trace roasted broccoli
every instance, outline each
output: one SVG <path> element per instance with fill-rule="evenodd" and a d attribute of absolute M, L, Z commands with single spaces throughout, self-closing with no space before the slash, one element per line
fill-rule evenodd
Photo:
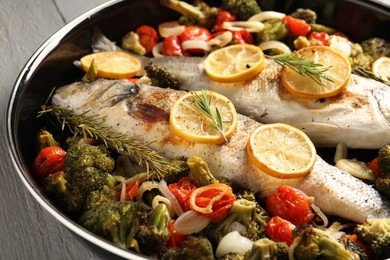
<path fill-rule="evenodd" d="M 377 257 L 381 259 L 385 259 L 390 257 L 390 218 L 383 218 L 381 219 L 368 219 L 362 224 L 357 225 L 354 231 L 357 235 L 359 239 L 368 245 L 371 249 L 373 254 Z"/>
<path fill-rule="evenodd" d="M 53 146 L 60 146 L 59 142 L 58 141 L 54 139 L 53 135 L 48 131 L 45 129 L 41 129 L 38 133 L 35 139 L 35 150 L 38 152 L 42 149 L 46 147 Z"/>
<path fill-rule="evenodd" d="M 221 257 L 216 258 L 219 260 L 248 260 L 249 252 L 244 253 L 246 254 L 235 253 L 231 252 L 233 253 L 229 253 Z"/>
<path fill-rule="evenodd" d="M 372 38 L 362 42 L 361 45 L 364 52 L 365 53 L 369 55 L 375 60 L 383 56 L 390 56 L 390 42 L 380 38 Z"/>
<path fill-rule="evenodd" d="M 205 161 L 199 157 L 195 156 L 191 156 L 187 161 L 190 171 L 192 175 L 198 182 L 200 186 L 205 186 L 210 184 L 219 183 L 219 182 L 213 175 L 210 171 Z"/>
<path fill-rule="evenodd" d="M 262 213 L 266 212 L 257 202 L 244 199 L 237 199 L 234 203 L 228 215 L 225 219 L 220 222 L 211 223 L 201 232 L 207 236 L 213 244 L 213 245 L 217 245 L 220 241 L 226 234 L 230 232 L 231 225 L 234 223 L 238 223 L 242 225 L 246 228 L 246 231 L 239 232 L 241 235 L 248 238 L 253 241 L 255 241 L 265 236 L 266 233 L 265 228 L 266 224 L 269 219 L 268 215 Z"/>
<path fill-rule="evenodd" d="M 289 247 L 286 243 L 276 242 L 273 241 L 268 238 L 261 238 L 253 243 L 252 249 L 249 254 L 249 260 L 258 260 L 279 259 L 288 259 L 288 251 Z"/>
<path fill-rule="evenodd" d="M 117 202 L 118 200 L 117 198 L 115 189 L 111 188 L 107 186 L 103 186 L 103 187 L 97 190 L 93 191 L 89 194 L 87 195 L 83 211 L 87 211 L 100 206 L 108 204 Z"/>
<path fill-rule="evenodd" d="M 49 175 L 43 180 L 42 187 L 42 191 L 56 204 L 61 205 L 63 201 L 66 191 L 66 181 L 64 177 L 64 171 L 60 171 Z"/>
<path fill-rule="evenodd" d="M 237 18 L 237 20 L 241 21 L 245 21 L 249 19 L 252 16 L 256 14 L 261 12 L 261 9 L 256 0 L 222 0 L 222 8 L 235 14 Z"/>
<path fill-rule="evenodd" d="M 136 33 L 132 31 L 128 33 L 122 38 L 122 47 L 127 50 L 129 50 L 137 54 L 141 55 L 145 55 L 146 53 L 146 49 L 142 46 L 140 42 L 139 35 Z"/>
<path fill-rule="evenodd" d="M 84 212 L 78 219 L 78 223 L 90 231 L 110 241 L 119 247 L 126 249 L 131 249 L 140 252 L 139 247 L 135 237 L 141 225 L 145 225 L 147 221 L 147 217 L 151 209 L 151 208 L 142 203 L 140 203 L 129 201 L 116 201 L 118 202 L 103 204 Z"/>
<path fill-rule="evenodd" d="M 390 174 L 388 173 L 380 177 L 375 180 L 375 187 L 380 193 L 389 198 L 390 198 Z"/>
<path fill-rule="evenodd" d="M 299 8 L 294 12 L 289 15 L 295 18 L 304 20 L 308 23 L 310 24 L 314 24 L 316 22 L 317 18 L 317 13 L 310 9 L 305 9 Z"/>
<path fill-rule="evenodd" d="M 167 184 L 174 183 L 178 181 L 183 177 L 184 177 L 188 176 L 189 172 L 189 168 L 186 162 L 186 159 L 180 157 L 171 161 L 169 165 L 165 167 L 164 171 L 163 169 L 164 174 L 164 178 L 167 183 Z"/>
<path fill-rule="evenodd" d="M 351 45 L 351 52 L 349 58 L 351 65 L 353 68 L 358 67 L 367 70 L 371 71 L 371 65 L 374 60 L 373 60 L 372 56 L 371 56 L 363 51 L 362 46 L 358 43 L 354 43 L 352 44 Z M 332 38 L 336 37 L 345 40 L 343 41 L 347 41 L 346 39 L 340 36 L 331 36 Z"/>
<path fill-rule="evenodd" d="M 360 260 L 368 260 L 369 258 L 367 251 L 365 247 L 362 243 L 357 242 L 356 239 L 351 239 L 351 236 L 347 235 L 346 235 L 342 237 L 341 237 L 340 241 L 344 246 L 347 250 L 355 253 L 358 255 Z M 356 234 L 353 234 L 354 237 L 357 238 Z"/>
<path fill-rule="evenodd" d="M 163 254 L 162 259 L 171 260 L 180 260 L 184 259 L 189 260 L 214 260 L 213 250 L 212 246 L 210 242 L 206 237 L 198 236 L 189 236 L 187 239 L 180 243 L 180 245 L 176 247 L 170 248 Z"/>
<path fill-rule="evenodd" d="M 307 226 L 293 241 L 293 245 L 294 245 L 292 254 L 295 259 L 330 259 L 334 260 L 343 259 L 356 259 L 359 257 L 354 253 L 346 250 L 344 246 L 335 239 L 332 235 L 325 231 L 313 227 Z"/>
<path fill-rule="evenodd" d="M 157 87 L 164 88 L 179 89 L 179 88 L 181 84 L 174 74 L 171 73 L 167 70 L 166 69 L 154 64 L 150 62 L 144 68 L 146 75 L 151 81 L 152 85 Z"/>
<path fill-rule="evenodd" d="M 152 255 L 161 253 L 166 251 L 166 245 L 170 235 L 168 228 L 170 217 L 167 205 L 161 202 L 152 212 L 148 219 L 147 224 L 141 227 L 136 237 L 142 253 L 148 255 Z"/>
<path fill-rule="evenodd" d="M 382 172 L 386 173 L 390 173 L 390 144 L 384 146 L 379 150 L 378 155 L 378 165 Z"/>
<path fill-rule="evenodd" d="M 202 1 L 197 1 L 192 5 L 180 0 L 160 0 L 161 4 L 183 15 L 179 18 L 179 22 L 186 25 L 197 25 L 208 28 L 215 24 L 216 19 L 219 8 L 211 7 Z"/>
<path fill-rule="evenodd" d="M 288 28 L 287 23 L 283 23 L 280 19 L 270 19 L 263 22 L 265 27 L 264 26 L 264 30 L 261 31 L 255 35 L 256 42 L 258 43 L 265 42 L 273 40 L 280 40 L 288 36 Z"/>

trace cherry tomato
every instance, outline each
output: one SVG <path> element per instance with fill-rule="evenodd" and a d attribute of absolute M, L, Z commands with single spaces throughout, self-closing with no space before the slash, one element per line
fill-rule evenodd
<path fill-rule="evenodd" d="M 312 211 L 309 203 L 303 194 L 300 193 L 295 189 L 289 186 L 280 186 L 275 193 L 269 195 L 266 201 L 266 207 L 269 212 L 274 216 L 278 216 L 289 221 L 295 225 L 301 225 L 309 222 L 313 219 L 314 215 Z"/>
<path fill-rule="evenodd" d="M 253 38 L 251 34 L 245 29 L 244 29 L 240 31 L 234 31 L 232 32 L 233 36 L 233 39 L 236 43 L 241 44 L 253 44 Z"/>
<path fill-rule="evenodd" d="M 189 56 L 189 53 L 186 51 L 182 49 L 181 44 L 179 37 L 175 36 L 170 36 L 166 38 L 163 40 L 162 51 L 163 55 L 170 56 Z"/>
<path fill-rule="evenodd" d="M 127 185 L 126 187 L 125 196 L 125 200 L 132 200 L 136 197 L 138 190 L 140 182 L 140 180 L 138 180 L 134 182 Z M 120 199 L 121 195 L 121 190 L 118 190 L 116 195 L 117 195 L 118 200 Z"/>
<path fill-rule="evenodd" d="M 215 32 L 222 31 L 226 30 L 223 27 L 222 29 L 222 25 L 225 21 L 228 22 L 236 21 L 236 16 L 233 14 L 229 12 L 224 10 L 220 10 L 217 15 L 216 22 L 213 29 L 214 29 Z"/>
<path fill-rule="evenodd" d="M 223 220 L 228 214 L 233 204 L 236 199 L 233 193 L 229 191 L 225 194 L 219 199 L 213 202 L 211 200 L 221 194 L 222 189 L 224 189 L 229 186 L 223 184 L 213 184 L 205 186 L 199 188 L 205 190 L 196 195 L 195 200 L 195 205 L 201 208 L 206 208 L 211 201 L 213 203 L 211 207 L 213 211 L 210 213 L 203 213 L 198 211 L 194 206 L 190 204 L 190 207 L 194 210 L 199 214 L 210 219 L 212 221 L 217 222 Z"/>
<path fill-rule="evenodd" d="M 66 151 L 61 148 L 57 146 L 49 146 L 41 149 L 34 161 L 32 169 L 35 176 L 39 182 L 43 181 L 49 174 L 55 173 L 59 171 L 63 171 L 64 167 L 64 159 L 66 155 Z"/>
<path fill-rule="evenodd" d="M 187 235 L 185 235 L 178 232 L 174 229 L 174 220 L 171 220 L 168 225 L 168 229 L 171 235 L 170 236 L 168 241 L 167 242 L 167 246 L 171 248 L 171 247 L 175 247 L 177 246 L 189 236 Z"/>
<path fill-rule="evenodd" d="M 374 158 L 374 159 L 370 161 L 367 165 L 368 168 L 373 172 L 376 177 L 381 177 L 383 173 L 382 172 L 380 168 L 379 167 L 378 162 L 378 158 Z"/>
<path fill-rule="evenodd" d="M 158 34 L 156 30 L 152 27 L 148 25 L 142 25 L 136 29 L 136 33 L 139 35 L 140 39 L 140 44 L 144 47 L 146 51 L 146 55 L 148 55 L 152 53 L 153 47 L 157 44 L 158 40 Z"/>
<path fill-rule="evenodd" d="M 211 37 L 211 33 L 205 28 L 198 26 L 186 26 L 185 30 L 179 35 L 179 38 L 181 42 L 182 42 L 189 40 L 199 40 L 207 42 Z M 205 50 L 199 49 L 188 49 L 187 51 L 193 54 L 203 54 Z"/>
<path fill-rule="evenodd" d="M 188 201 L 193 190 L 195 190 L 198 186 L 198 185 L 197 181 L 193 178 L 187 177 L 185 177 L 180 179 L 177 183 L 169 184 L 168 187 L 170 191 L 174 194 L 178 201 L 183 211 L 187 211 L 190 209 L 189 205 L 189 201 Z"/>
<path fill-rule="evenodd" d="M 329 34 L 328 34 L 325 32 L 317 32 L 313 31 L 308 35 L 308 39 L 311 40 L 315 40 L 321 42 L 323 45 L 328 46 L 329 46 Z"/>
<path fill-rule="evenodd" d="M 289 245 L 292 245 L 293 235 L 292 233 L 295 228 L 295 225 L 288 221 L 283 219 L 278 216 L 274 216 L 267 222 L 266 226 L 266 230 L 267 234 L 273 241 L 278 242 L 285 242 Z"/>
<path fill-rule="evenodd" d="M 282 20 L 283 22 L 287 22 L 289 30 L 290 33 L 295 36 L 304 36 L 308 34 L 310 32 L 311 28 L 310 24 L 308 24 L 305 20 L 291 17 L 292 16 L 285 16 Z"/>

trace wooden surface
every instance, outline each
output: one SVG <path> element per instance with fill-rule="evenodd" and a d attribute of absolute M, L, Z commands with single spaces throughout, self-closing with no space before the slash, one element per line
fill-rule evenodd
<path fill-rule="evenodd" d="M 18 74 L 30 57 L 41 44 L 60 28 L 84 12 L 97 6 L 106 0 L 0 0 L 0 73 L 1 131 L 0 150 L 1 154 L 0 207 L 0 259 L 118 259 L 118 258 L 84 240 L 63 226 L 36 202 L 23 185 L 15 172 L 9 158 L 5 143 L 5 119 L 6 109 L 10 93 Z"/>

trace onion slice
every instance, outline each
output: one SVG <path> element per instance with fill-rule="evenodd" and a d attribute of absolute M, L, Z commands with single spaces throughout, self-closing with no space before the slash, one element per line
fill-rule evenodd
<path fill-rule="evenodd" d="M 254 242 L 247 238 L 240 235 L 238 231 L 233 231 L 224 236 L 220 241 L 218 246 L 216 250 L 216 255 L 218 258 L 228 254 L 231 253 L 237 253 L 243 255 L 247 252 L 252 249 L 253 243 Z"/>
<path fill-rule="evenodd" d="M 228 195 L 232 194 L 232 189 L 231 187 L 224 184 L 218 183 L 214 184 L 212 184 L 204 186 L 197 188 L 191 193 L 189 201 L 190 205 L 190 208 L 200 213 L 207 214 L 212 213 L 213 211 L 212 207 L 214 203 L 221 199 L 224 195 L 228 194 Z M 216 196 L 211 199 L 206 207 L 200 207 L 196 205 L 196 197 L 206 191 L 211 189 L 215 189 L 220 190 L 220 193 Z"/>
<path fill-rule="evenodd" d="M 232 31 L 240 31 L 244 29 L 245 29 L 249 32 L 259 32 L 263 30 L 265 26 L 264 25 L 262 22 L 256 21 L 233 21 L 231 22 L 223 22 L 222 24 L 222 28 Z"/>
<path fill-rule="evenodd" d="M 264 11 L 254 15 L 247 20 L 250 21 L 260 21 L 260 22 L 271 19 L 282 19 L 286 16 L 284 13 L 272 11 Z"/>
<path fill-rule="evenodd" d="M 152 201 L 152 208 L 154 209 L 161 203 L 165 203 L 167 206 L 171 219 L 174 218 L 175 214 L 175 211 L 170 200 L 169 200 L 165 197 L 158 195 L 154 197 Z"/>
<path fill-rule="evenodd" d="M 139 186 L 136 197 L 138 203 L 142 201 L 142 197 L 145 191 L 151 191 L 153 189 L 159 189 L 159 185 L 158 182 L 154 181 L 145 181 Z"/>
<path fill-rule="evenodd" d="M 284 43 L 280 41 L 273 40 L 271 41 L 262 42 L 259 46 L 263 51 L 272 49 L 276 49 L 280 51 L 284 54 L 286 53 L 290 53 L 292 52 L 290 48 Z"/>
<path fill-rule="evenodd" d="M 161 180 L 159 183 L 159 189 L 162 194 L 169 200 L 170 200 L 175 211 L 178 216 L 182 215 L 183 213 L 183 211 L 178 201 L 174 195 L 169 189 L 165 180 Z"/>
<path fill-rule="evenodd" d="M 153 57 L 158 58 L 166 56 L 162 54 L 162 46 L 163 42 L 161 42 L 157 43 L 153 48 L 152 51 Z"/>
<path fill-rule="evenodd" d="M 173 21 L 171 22 L 167 22 L 161 23 L 158 27 L 158 31 L 161 36 L 161 37 L 166 38 L 170 36 L 177 36 L 181 34 L 185 29 L 185 25 L 181 25 L 177 22 Z"/>
<path fill-rule="evenodd" d="M 184 213 L 178 217 L 174 223 L 174 230 L 182 234 L 188 235 L 190 234 L 197 233 L 201 231 L 210 223 L 210 219 L 207 218 L 197 214 L 194 210 L 189 210 Z"/>
<path fill-rule="evenodd" d="M 181 43 L 183 50 L 194 49 L 200 49 L 206 52 L 207 52 L 210 50 L 210 46 L 208 45 L 206 41 L 200 40 L 186 40 Z"/>
<path fill-rule="evenodd" d="M 233 37 L 233 36 L 232 32 L 228 31 L 226 31 L 222 33 L 213 38 L 206 42 L 209 46 L 213 46 L 218 45 L 216 46 L 222 47 L 226 46 L 228 43 L 232 41 Z"/>

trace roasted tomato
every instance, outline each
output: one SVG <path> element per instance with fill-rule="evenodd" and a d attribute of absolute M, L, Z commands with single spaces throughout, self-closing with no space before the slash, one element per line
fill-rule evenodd
<path fill-rule="evenodd" d="M 56 146 L 49 146 L 41 149 L 34 161 L 32 169 L 35 176 L 39 182 L 43 181 L 49 174 L 55 173 L 59 171 L 63 171 L 64 167 L 64 159 L 66 155 L 66 151 L 60 147 Z"/>
<path fill-rule="evenodd" d="M 279 217 L 280 216 L 274 216 L 267 222 L 266 229 L 267 234 L 273 241 L 278 242 L 285 242 L 289 245 L 292 245 L 293 235 L 292 233 L 295 228 L 295 225 L 288 221 Z"/>

